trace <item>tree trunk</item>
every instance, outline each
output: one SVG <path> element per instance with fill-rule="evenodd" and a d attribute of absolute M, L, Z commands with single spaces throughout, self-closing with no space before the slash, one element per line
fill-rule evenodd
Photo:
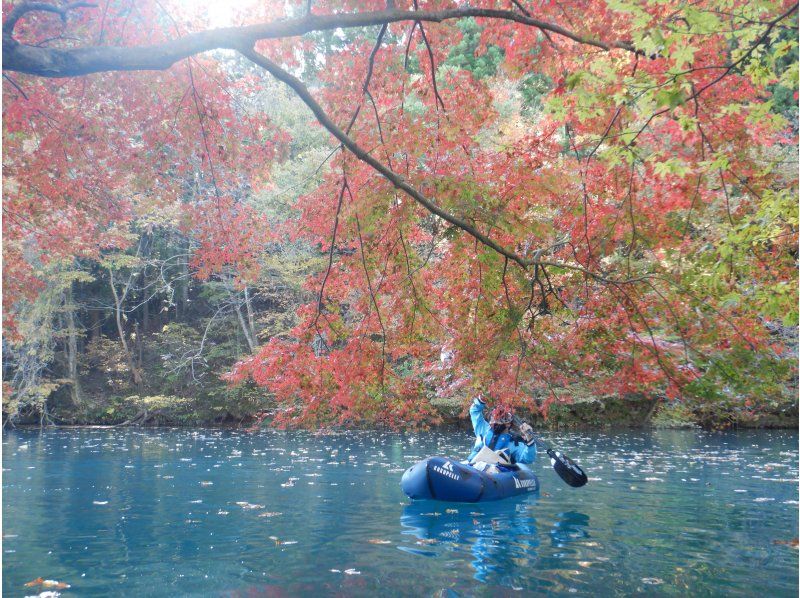
<path fill-rule="evenodd" d="M 122 312 L 123 302 L 128 289 L 126 288 L 121 298 L 115 286 L 113 270 L 109 267 L 110 284 L 115 303 L 115 320 L 120 340 L 123 350 L 133 381 L 137 388 L 141 388 L 142 378 L 140 373 L 136 365 L 128 343 L 126 338 L 122 320 Z"/>
<path fill-rule="evenodd" d="M 101 333 L 100 315 L 97 309 L 89 309 L 90 319 L 90 337 L 91 341 L 96 341 L 100 339 Z"/>
<path fill-rule="evenodd" d="M 189 270 L 188 257 L 186 257 L 181 264 L 181 280 L 179 284 L 179 298 L 180 312 L 185 319 L 187 310 L 188 312 L 189 298 L 189 293 L 190 275 Z M 188 256 L 190 249 L 190 244 L 187 238 L 186 245 L 186 254 Z"/>
<path fill-rule="evenodd" d="M 71 398 L 74 406 L 79 406 L 82 401 L 82 396 L 78 373 L 78 334 L 75 319 L 75 306 L 73 302 L 73 294 L 71 286 L 65 295 L 65 313 L 67 328 L 67 363 L 68 377 L 71 382 Z"/>
<path fill-rule="evenodd" d="M 144 301 L 142 307 L 142 333 L 148 333 L 150 329 L 150 318 L 149 301 Z"/>
<path fill-rule="evenodd" d="M 246 320 L 242 312 L 238 293 L 235 293 L 230 278 L 225 278 L 225 285 L 229 298 L 231 304 L 237 316 L 241 329 L 251 353 L 253 353 L 258 347 L 254 330 L 252 307 L 250 301 L 249 293 L 246 286 L 244 291 L 245 305 L 247 316 Z"/>
<path fill-rule="evenodd" d="M 249 331 L 250 337 L 256 349 L 258 346 L 258 342 L 255 330 L 254 319 L 254 314 L 248 288 L 249 287 L 245 286 L 244 291 L 246 314 L 247 312 L 247 320 Z"/>
<path fill-rule="evenodd" d="M 143 369 L 143 345 L 142 336 L 138 322 L 134 322 L 135 336 L 137 355 L 137 369 L 141 372 Z"/>
<path fill-rule="evenodd" d="M 251 336 L 249 328 L 246 321 L 242 314 L 240 307 L 236 304 L 235 309 L 241 327 L 250 351 L 251 353 L 254 352 L 257 347 L 253 337 Z"/>

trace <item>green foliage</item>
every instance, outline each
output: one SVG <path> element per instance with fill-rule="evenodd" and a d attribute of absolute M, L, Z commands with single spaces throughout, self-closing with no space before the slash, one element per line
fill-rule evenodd
<path fill-rule="evenodd" d="M 90 377 L 92 372 L 102 372 L 103 390 L 107 392 L 121 392 L 128 388 L 129 383 L 129 373 L 125 358 L 120 348 L 119 342 L 107 337 L 96 337 L 87 342 L 81 360 L 81 372 L 83 376 Z"/>
<path fill-rule="evenodd" d="M 416 54 L 409 54 L 408 59 L 405 67 L 407 72 L 411 74 L 418 75 L 422 73 L 420 66 L 420 57 Z"/>
<path fill-rule="evenodd" d="M 739 406 L 746 400 L 748 404 L 754 407 L 775 407 L 781 402 L 781 398 L 788 399 L 791 391 L 786 387 L 786 382 L 792 370 L 794 360 L 781 358 L 764 351 L 754 351 L 746 345 L 733 347 L 710 358 L 698 358 L 695 363 L 703 372 L 698 378 L 686 386 L 686 394 L 697 398 L 702 402 L 723 407 L 730 406 Z"/>
<path fill-rule="evenodd" d="M 540 112 L 543 107 L 542 99 L 553 89 L 553 83 L 551 78 L 546 75 L 538 73 L 530 73 L 520 80 L 519 87 L 523 100 L 523 114 L 527 116 L 532 116 Z"/>
<path fill-rule="evenodd" d="M 53 372 L 47 368 L 55 359 L 67 333 L 65 315 L 76 308 L 70 300 L 73 285 L 90 283 L 94 280 L 90 274 L 77 269 L 76 265 L 65 260 L 54 260 L 39 265 L 41 277 L 46 281 L 45 286 L 33 301 L 20 304 L 16 311 L 16 327 L 22 341 L 4 343 L 4 363 L 11 373 L 4 376 L 4 383 L 8 385 L 3 393 L 3 412 L 5 416 L 13 418 L 22 413 L 42 413 L 46 411 L 46 401 L 67 382 L 59 371 Z"/>
<path fill-rule="evenodd" d="M 692 428 L 698 426 L 698 419 L 691 405 L 686 402 L 678 401 L 673 402 L 661 405 L 653 417 L 652 422 L 653 426 L 657 428 Z"/>
<path fill-rule="evenodd" d="M 460 42 L 451 48 L 445 64 L 461 69 L 470 71 L 478 79 L 484 79 L 495 75 L 504 58 L 504 51 L 497 46 L 491 45 L 487 48 L 485 53 L 478 54 L 478 47 L 480 43 L 481 28 L 473 17 L 457 21 L 457 25 L 462 34 Z"/>

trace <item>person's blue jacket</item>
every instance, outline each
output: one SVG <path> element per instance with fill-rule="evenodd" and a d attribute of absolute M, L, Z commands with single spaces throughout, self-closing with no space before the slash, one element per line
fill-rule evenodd
<path fill-rule="evenodd" d="M 484 416 L 485 403 L 476 397 L 470 409 L 470 415 L 476 438 L 473 450 L 467 460 L 471 462 L 484 445 L 496 451 L 505 448 L 513 463 L 531 464 L 535 459 L 537 453 L 535 443 L 529 446 L 517 439 L 512 438 L 508 433 L 502 433 L 496 438 L 491 426 Z"/>

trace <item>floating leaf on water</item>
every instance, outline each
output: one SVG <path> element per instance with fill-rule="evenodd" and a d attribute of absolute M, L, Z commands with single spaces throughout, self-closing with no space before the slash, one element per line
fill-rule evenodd
<path fill-rule="evenodd" d="M 46 579 L 39 577 L 29 582 L 25 583 L 25 587 L 31 587 L 42 586 L 43 588 L 60 589 L 67 589 L 71 587 L 70 584 L 53 580 Z"/>
<path fill-rule="evenodd" d="M 42 584 L 42 588 L 65 589 L 70 588 L 70 584 L 53 580 L 44 580 Z"/>
<path fill-rule="evenodd" d="M 784 545 L 796 548 L 800 547 L 800 538 L 795 538 L 791 540 L 774 540 L 772 544 L 779 545 Z"/>

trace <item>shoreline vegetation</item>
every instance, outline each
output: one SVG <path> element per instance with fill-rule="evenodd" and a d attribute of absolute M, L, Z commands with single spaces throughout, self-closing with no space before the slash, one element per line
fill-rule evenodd
<path fill-rule="evenodd" d="M 521 416 L 536 428 L 553 430 L 630 429 L 669 429 L 692 428 L 711 430 L 736 429 L 798 429 L 798 401 L 786 400 L 774 403 L 757 413 L 738 410 L 722 410 L 661 400 L 640 395 L 631 395 L 624 397 L 614 396 L 581 398 L 569 403 L 559 403 L 551 405 L 546 416 L 523 408 L 518 410 Z M 108 401 L 118 407 L 106 408 L 102 415 L 95 411 L 90 419 L 89 413 L 53 413 L 44 418 L 37 414 L 20 418 L 12 423 L 4 417 L 3 428 L 19 428 L 44 427 L 105 429 L 129 427 L 179 427 L 243 429 L 270 428 L 272 418 L 269 410 L 263 419 L 255 414 L 226 414 L 213 417 L 192 410 L 189 399 L 171 398 L 175 401 L 171 405 L 168 397 L 128 397 L 124 399 L 112 398 Z M 470 425 L 466 408 L 459 399 L 434 399 L 431 403 L 440 420 L 429 424 L 424 428 L 431 431 L 462 429 L 469 431 Z M 349 423 L 345 425 L 316 428 L 299 426 L 292 429 L 310 430 L 323 429 L 389 430 L 393 428 L 377 423 Z"/>

